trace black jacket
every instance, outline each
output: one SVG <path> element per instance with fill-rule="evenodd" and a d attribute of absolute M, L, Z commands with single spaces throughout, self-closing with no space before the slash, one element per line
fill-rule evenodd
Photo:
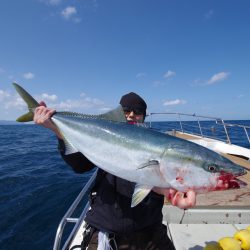
<path fill-rule="evenodd" d="M 159 195 L 154 192 L 150 192 L 148 196 L 139 204 L 135 207 L 131 209 L 131 203 L 132 195 L 134 191 L 135 183 L 130 182 L 110 174 L 100 169 L 99 168 L 96 179 L 96 183 L 93 188 L 92 193 L 97 193 L 91 200 L 91 209 L 86 216 L 86 221 L 91 225 L 101 230 L 112 233 L 121 234 L 128 234 L 156 226 L 162 223 L 162 210 L 164 199 L 163 195 Z M 78 152 L 70 155 L 64 155 L 65 147 L 63 141 L 59 139 L 59 150 L 65 162 L 71 166 L 76 173 L 83 173 L 92 169 L 95 167 L 84 155 Z"/>

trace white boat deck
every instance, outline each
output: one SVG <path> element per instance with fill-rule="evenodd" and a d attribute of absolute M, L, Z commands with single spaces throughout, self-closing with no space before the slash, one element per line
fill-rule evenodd
<path fill-rule="evenodd" d="M 186 210 L 186 211 L 179 209 L 170 205 L 164 205 L 163 212 L 164 217 L 163 222 L 167 227 L 169 237 L 173 242 L 177 250 L 201 250 L 209 243 L 215 242 L 224 237 L 232 237 L 237 230 L 244 229 L 250 225 L 250 209 L 244 209 L 243 211 L 240 209 L 231 210 L 223 209 L 195 209 Z M 84 222 L 83 222 L 75 238 L 70 247 L 81 244 L 84 225 Z"/>
<path fill-rule="evenodd" d="M 236 231 L 241 229 L 245 229 L 249 224 L 191 224 L 169 224 L 169 233 L 176 248 L 176 250 L 201 250 L 209 243 L 213 243 L 224 237 L 232 237 Z"/>
<path fill-rule="evenodd" d="M 163 223 L 167 225 L 168 229 L 168 234 L 170 238 L 173 242 L 177 250 L 201 250 L 209 243 L 215 242 L 224 237 L 232 237 L 236 231 L 247 228 L 250 224 L 250 209 L 248 208 L 241 209 L 239 208 L 220 207 L 214 208 L 195 208 L 187 210 L 182 210 L 178 208 L 174 207 L 170 205 L 165 205 L 163 209 Z"/>

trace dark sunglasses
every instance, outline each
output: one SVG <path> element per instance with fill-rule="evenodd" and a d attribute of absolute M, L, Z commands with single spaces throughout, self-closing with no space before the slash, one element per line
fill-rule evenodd
<path fill-rule="evenodd" d="M 140 109 L 129 107 L 123 107 L 123 110 L 125 114 L 128 114 L 133 111 L 135 115 L 143 115 L 144 113 L 144 111 Z"/>

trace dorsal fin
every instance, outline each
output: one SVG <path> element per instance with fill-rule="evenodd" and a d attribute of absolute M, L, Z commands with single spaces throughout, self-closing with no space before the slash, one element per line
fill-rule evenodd
<path fill-rule="evenodd" d="M 98 115 L 99 118 L 108 120 L 118 122 L 127 122 L 126 118 L 121 105 L 120 104 L 117 108 L 100 115 Z"/>

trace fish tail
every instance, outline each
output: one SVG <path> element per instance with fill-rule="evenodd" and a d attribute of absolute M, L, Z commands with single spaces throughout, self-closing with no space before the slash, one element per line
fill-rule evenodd
<path fill-rule="evenodd" d="M 39 106 L 39 103 L 25 90 L 19 85 L 17 83 L 13 83 L 14 86 L 19 95 L 21 96 L 26 103 L 28 107 L 29 112 L 17 118 L 16 121 L 21 122 L 28 122 L 33 120 L 34 113 L 34 109 Z"/>

